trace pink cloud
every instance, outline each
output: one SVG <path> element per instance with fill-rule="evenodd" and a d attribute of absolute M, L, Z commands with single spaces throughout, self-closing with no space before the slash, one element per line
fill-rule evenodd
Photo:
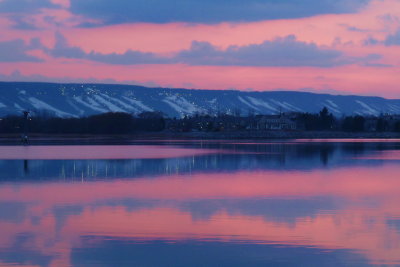
<path fill-rule="evenodd" d="M 270 40 L 279 36 L 295 34 L 301 41 L 314 42 L 320 45 L 331 45 L 338 36 L 342 43 L 348 43 L 359 44 L 369 34 L 381 34 L 383 26 L 379 16 L 390 13 L 400 15 L 400 3 L 394 0 L 386 0 L 382 1 L 374 1 L 366 8 L 357 14 L 323 15 L 300 19 L 277 20 L 248 23 L 223 23 L 214 25 L 177 23 L 159 24 L 138 23 L 134 24 L 125 24 L 95 28 L 80 28 L 66 29 L 63 33 L 73 44 L 81 47 L 87 51 L 93 50 L 106 53 L 115 52 L 123 52 L 129 49 L 153 52 L 170 52 L 188 48 L 193 40 L 202 41 L 208 41 L 223 48 L 233 45 L 246 45 L 254 43 L 260 43 L 265 40 Z M 348 27 L 367 29 L 363 32 L 349 31 Z"/>
<path fill-rule="evenodd" d="M 121 81 L 135 80 L 141 83 L 154 83 L 168 87 L 182 87 L 192 83 L 193 88 L 214 89 L 227 89 L 231 88 L 242 89 L 252 88 L 256 90 L 272 90 L 281 89 L 296 90 L 300 88 L 311 88 L 323 91 L 333 89 L 350 94 L 375 95 L 377 94 L 392 98 L 399 97 L 398 86 L 398 73 L 396 68 L 365 67 L 353 65 L 327 69 L 317 68 L 295 68 L 247 67 L 191 66 L 178 64 L 166 65 L 149 65 L 119 66 L 95 63 L 83 60 L 75 60 L 53 59 L 43 63 L 14 63 L 0 64 L 1 69 L 8 75 L 18 69 L 25 75 L 43 74 L 56 80 L 61 77 L 106 79 L 111 78 Z"/>
<path fill-rule="evenodd" d="M 387 48 L 382 45 L 366 46 L 362 44 L 366 38 L 371 37 L 383 39 L 400 25 L 394 18 L 400 15 L 400 2 L 393 0 L 373 1 L 365 8 L 356 14 L 322 15 L 300 19 L 275 20 L 249 23 L 189 24 L 178 23 L 156 24 L 141 23 L 89 28 L 78 27 L 81 23 L 88 22 L 87 18 L 76 16 L 68 12 L 69 1 L 53 0 L 53 3 L 61 4 L 63 8 L 43 10 L 41 14 L 32 15 L 36 24 L 42 30 L 34 31 L 13 29 L 11 21 L 6 18 L 0 18 L 1 41 L 23 39 L 27 44 L 33 38 L 39 38 L 47 49 L 52 49 L 55 44 L 54 33 L 59 30 L 72 46 L 77 46 L 87 53 L 94 51 L 101 53 L 124 53 L 128 50 L 156 53 L 163 56 L 168 56 L 190 47 L 194 40 L 207 42 L 223 50 L 232 45 L 242 45 L 257 44 L 279 37 L 295 34 L 299 41 L 318 44 L 321 48 L 338 50 L 348 57 L 367 57 L 372 54 L 380 54 L 382 58 L 374 60 L 369 66 L 351 65 L 331 68 L 303 67 L 284 67 L 190 66 L 182 64 L 119 66 L 93 62 L 82 59 L 56 59 L 38 50 L 27 51 L 29 55 L 33 55 L 45 60 L 41 63 L 0 63 L 0 74 L 9 75 L 19 69 L 23 75 L 41 75 L 57 81 L 57 78 L 67 77 L 73 79 L 111 79 L 122 82 L 135 80 L 141 83 L 155 83 L 163 86 L 184 87 L 190 85 L 195 88 L 212 89 L 228 89 L 226 88 L 265 90 L 283 89 L 296 90 L 303 88 L 325 91 L 330 90 L 367 95 L 379 95 L 389 97 L 399 97 L 397 68 L 400 63 L 397 59 L 400 54 L 400 47 L 395 46 Z M 46 16 L 52 17 L 51 22 Z"/>

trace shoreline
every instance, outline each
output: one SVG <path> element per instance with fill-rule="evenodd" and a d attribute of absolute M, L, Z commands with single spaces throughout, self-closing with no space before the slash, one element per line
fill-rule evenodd
<path fill-rule="evenodd" d="M 400 133 L 394 132 L 362 132 L 358 133 L 333 131 L 329 132 L 323 131 L 237 131 L 233 132 L 155 132 L 114 135 L 100 134 L 30 134 L 29 144 L 44 143 L 61 143 L 66 141 L 82 143 L 92 143 L 107 142 L 114 143 L 130 141 L 147 140 L 147 141 L 156 140 L 266 140 L 272 140 L 311 139 L 400 139 Z M 0 134 L 0 144 L 21 144 L 20 134 Z"/>

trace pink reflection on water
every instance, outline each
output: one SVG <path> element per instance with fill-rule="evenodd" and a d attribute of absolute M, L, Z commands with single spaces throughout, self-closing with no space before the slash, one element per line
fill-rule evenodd
<path fill-rule="evenodd" d="M 377 196 L 400 196 L 400 181 L 398 174 L 400 170 L 399 166 L 388 165 L 380 168 L 357 167 L 328 170 L 317 170 L 308 172 L 300 171 L 246 171 L 231 173 L 216 173 L 162 176 L 154 179 L 140 178 L 141 179 L 103 181 L 76 183 L 61 183 L 57 182 L 37 184 L 5 184 L 0 187 L 0 200 L 7 200 L 40 201 L 52 203 L 78 203 L 95 200 L 101 198 L 124 198 L 181 200 L 196 199 L 252 198 L 267 197 L 304 197 L 327 196 L 337 196 L 349 198 L 357 198 Z"/>
<path fill-rule="evenodd" d="M 32 245 L 44 253 L 61 255 L 52 266 L 68 263 L 71 248 L 80 246 L 80 237 L 89 235 L 110 238 L 130 238 L 148 240 L 160 239 L 178 241 L 193 239 L 205 240 L 216 239 L 222 242 L 234 242 L 240 240 L 254 243 L 296 245 L 329 249 L 348 249 L 360 253 L 374 263 L 396 264 L 400 263 L 400 233 L 386 223 L 389 218 L 400 219 L 400 191 L 399 166 L 388 165 L 378 168 L 358 167 L 328 170 L 317 170 L 308 172 L 296 171 L 274 171 L 202 174 L 141 179 L 76 183 L 4 184 L 0 186 L 0 201 L 29 203 L 24 219 L 21 223 L 0 222 L 0 247 L 8 247 L 14 238 L 21 232 L 34 232 L 37 237 Z M 180 209 L 176 204 L 159 204 L 132 209 L 117 205 L 111 206 L 95 204 L 107 200 L 124 199 L 147 200 L 172 200 L 176 203 L 184 203 L 188 201 L 211 199 L 248 199 L 275 198 L 308 199 L 316 196 L 329 196 L 335 198 L 346 199 L 348 204 L 331 211 L 320 211 L 314 216 L 298 217 L 294 223 L 278 222 L 269 217 L 237 213 L 233 214 L 225 210 L 220 210 L 209 218 L 201 219 L 194 219 L 190 212 Z M 50 210 L 63 205 L 78 205 L 82 207 L 82 212 L 70 215 L 64 222 L 61 228 L 57 228 L 57 218 Z M 365 199 L 374 200 L 374 207 L 369 207 L 362 204 Z M 34 223 L 33 217 L 40 218 L 39 223 Z"/>
<path fill-rule="evenodd" d="M 29 160 L 38 159 L 42 160 L 65 159 L 130 159 L 170 158 L 192 156 L 202 155 L 216 153 L 216 150 L 206 149 L 195 149 L 160 146 L 133 145 L 129 146 L 124 145 L 118 146 L 108 146 L 104 145 L 100 146 L 84 146 L 80 145 L 78 146 L 0 146 L 0 159 L 25 159 Z"/>
<path fill-rule="evenodd" d="M 294 142 L 307 143 L 400 143 L 400 139 L 381 139 L 375 138 L 377 139 L 370 138 L 372 139 L 356 138 L 345 138 L 341 139 L 295 139 Z"/>
<path fill-rule="evenodd" d="M 362 159 L 381 160 L 400 160 L 400 151 L 396 150 L 391 150 L 387 151 L 381 151 L 372 155 L 355 157 L 355 159 Z"/>

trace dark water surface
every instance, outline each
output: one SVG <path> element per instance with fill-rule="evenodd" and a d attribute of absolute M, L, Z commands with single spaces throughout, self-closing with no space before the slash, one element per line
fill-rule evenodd
<path fill-rule="evenodd" d="M 261 142 L 231 141 L 148 141 L 144 140 L 116 145 L 33 146 L 0 146 L 0 266 L 367 266 L 380 265 L 400 266 L 400 140 L 310 140 Z"/>

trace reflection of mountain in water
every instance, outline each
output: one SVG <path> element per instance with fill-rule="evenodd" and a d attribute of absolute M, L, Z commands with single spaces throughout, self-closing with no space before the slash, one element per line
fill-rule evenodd
<path fill-rule="evenodd" d="M 214 149 L 219 149 L 222 153 L 188 157 L 164 159 L 96 160 L 0 160 L 0 177 L 2 181 L 26 180 L 71 179 L 75 180 L 84 179 L 127 178 L 180 174 L 188 174 L 202 172 L 227 172 L 245 170 L 266 170 L 270 169 L 309 170 L 320 168 L 328 168 L 344 166 L 381 164 L 381 161 L 354 159 L 354 157 L 371 155 L 380 151 L 389 150 L 397 148 L 396 143 L 270 143 L 266 144 L 232 143 L 210 143 L 201 143 L 201 148 Z M 184 147 L 200 148 L 199 143 L 180 144 Z"/>

